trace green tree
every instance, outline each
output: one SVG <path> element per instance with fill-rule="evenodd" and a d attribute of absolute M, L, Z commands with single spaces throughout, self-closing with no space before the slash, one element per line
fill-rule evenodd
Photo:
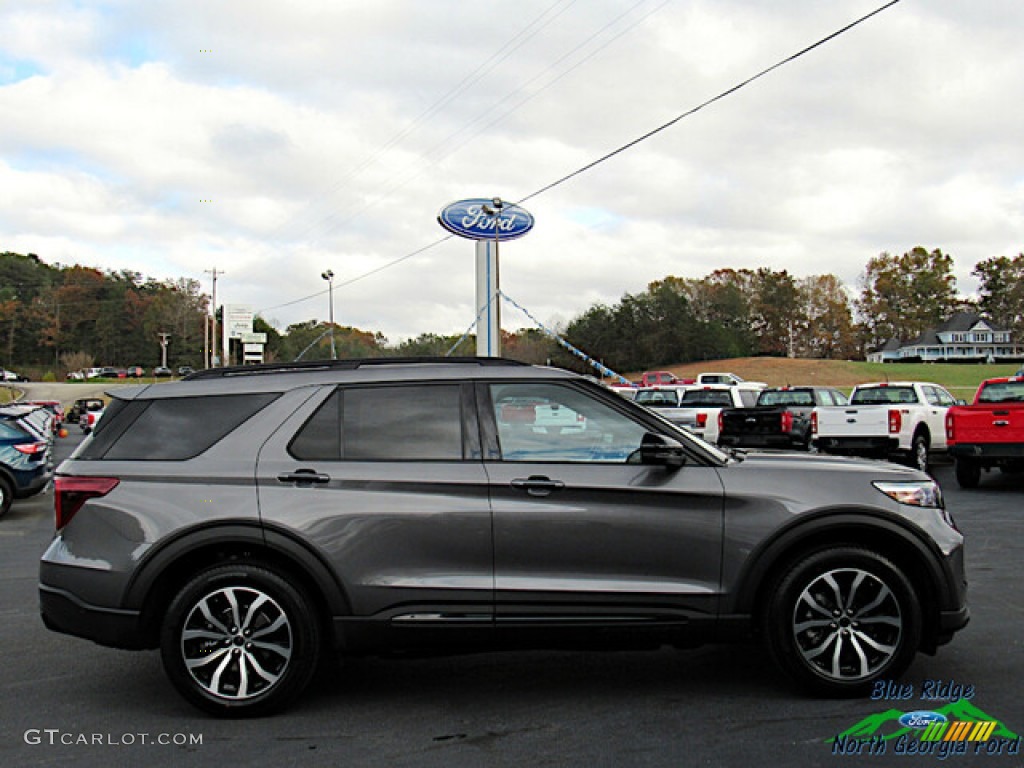
<path fill-rule="evenodd" d="M 1017 335 L 1024 334 L 1024 252 L 1011 259 L 1005 256 L 995 257 L 979 262 L 971 272 L 979 279 L 980 310 L 998 326 L 1014 331 Z"/>
<path fill-rule="evenodd" d="M 755 273 L 751 306 L 751 328 L 757 340 L 759 354 L 771 356 L 793 356 L 794 339 L 806 329 L 807 321 L 801 306 L 799 291 L 795 279 L 786 271 L 777 272 L 762 267 Z"/>

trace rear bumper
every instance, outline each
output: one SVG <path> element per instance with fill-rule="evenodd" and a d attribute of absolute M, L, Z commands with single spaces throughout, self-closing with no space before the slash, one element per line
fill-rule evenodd
<path fill-rule="evenodd" d="M 1024 459 L 1024 443 L 959 443 L 949 447 L 949 453 L 952 457 L 957 458 L 986 460 L 1009 459 Z"/>
<path fill-rule="evenodd" d="M 140 617 L 139 612 L 111 609 L 88 604 L 66 591 L 40 584 L 40 612 L 43 623 L 50 630 L 91 640 L 101 645 L 117 648 L 136 649 L 148 647 L 141 642 Z"/>
<path fill-rule="evenodd" d="M 783 449 L 804 448 L 806 439 L 796 434 L 788 434 L 775 433 L 773 434 L 720 434 L 718 441 L 720 445 L 739 448 L 770 448 Z"/>
<path fill-rule="evenodd" d="M 11 473 L 15 476 L 16 486 L 14 492 L 15 498 L 24 498 L 38 493 L 44 489 L 53 476 L 54 470 L 52 466 L 47 465 L 31 470 L 18 471 Z"/>
<path fill-rule="evenodd" d="M 872 436 L 845 436 L 843 437 L 818 437 L 813 439 L 813 445 L 821 451 L 836 454 L 865 455 L 886 455 L 900 451 L 899 438 Z"/>

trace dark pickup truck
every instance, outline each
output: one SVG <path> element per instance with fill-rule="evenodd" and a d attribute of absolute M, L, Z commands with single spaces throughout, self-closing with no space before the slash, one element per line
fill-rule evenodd
<path fill-rule="evenodd" d="M 946 414 L 946 431 L 948 450 L 955 461 L 955 474 L 960 487 L 973 488 L 979 484 L 982 472 L 998 466 L 1002 472 L 1015 473 L 1024 472 L 1024 376 L 988 379 L 980 385 L 972 404 L 951 407 Z"/>
<path fill-rule="evenodd" d="M 797 386 L 764 389 L 760 394 L 754 407 L 724 409 L 719 416 L 719 445 L 740 448 L 774 448 L 808 450 L 811 442 L 811 412 L 816 405 L 846 405 L 848 401 L 843 393 L 833 388 L 816 386 Z"/>

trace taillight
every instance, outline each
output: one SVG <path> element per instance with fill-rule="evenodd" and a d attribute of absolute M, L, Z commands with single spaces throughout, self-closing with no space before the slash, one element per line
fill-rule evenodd
<path fill-rule="evenodd" d="M 48 444 L 45 442 L 36 442 L 38 443 L 18 444 L 12 446 L 18 451 L 23 454 L 31 456 L 43 453 L 47 450 Z"/>
<path fill-rule="evenodd" d="M 811 433 L 815 435 L 818 433 L 818 413 L 815 411 L 811 411 Z"/>
<path fill-rule="evenodd" d="M 888 413 L 888 428 L 890 434 L 896 434 L 900 432 L 901 428 L 902 418 L 899 410 L 895 409 L 890 409 Z"/>
<path fill-rule="evenodd" d="M 702 412 L 697 414 L 696 419 L 696 425 L 701 428 L 705 428 L 707 423 L 707 413 Z"/>
<path fill-rule="evenodd" d="M 953 442 L 955 438 L 954 421 L 951 413 L 947 413 L 945 423 L 947 442 Z"/>
<path fill-rule="evenodd" d="M 720 433 L 723 431 L 724 423 L 724 411 L 719 411 L 717 419 L 718 429 Z"/>
<path fill-rule="evenodd" d="M 794 418 L 792 413 L 788 411 L 784 411 L 781 415 L 781 430 L 783 433 L 787 433 L 791 432 L 793 428 Z"/>
<path fill-rule="evenodd" d="M 59 476 L 54 479 L 54 489 L 56 529 L 59 530 L 66 526 L 87 500 L 104 496 L 113 490 L 119 483 L 118 478 L 102 477 L 87 477 Z"/>

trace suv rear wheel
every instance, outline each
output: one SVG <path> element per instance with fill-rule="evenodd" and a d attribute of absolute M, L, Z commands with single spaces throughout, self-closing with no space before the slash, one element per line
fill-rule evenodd
<path fill-rule="evenodd" d="M 769 602 L 766 633 L 770 651 L 780 666 L 800 684 L 826 695 L 859 695 L 870 689 L 873 681 L 884 678 L 895 679 L 908 665 L 916 652 L 921 634 L 921 608 L 909 580 L 895 564 L 875 553 L 854 547 L 837 547 L 812 554 L 799 562 L 784 575 Z"/>
<path fill-rule="evenodd" d="M 246 564 L 217 566 L 199 574 L 181 589 L 170 605 L 161 634 L 162 661 L 169 678 L 182 695 L 197 706 L 215 714 L 230 716 L 252 716 L 268 714 L 290 703 L 306 688 L 317 663 L 320 645 L 320 633 L 313 608 L 304 594 L 273 570 Z"/>

